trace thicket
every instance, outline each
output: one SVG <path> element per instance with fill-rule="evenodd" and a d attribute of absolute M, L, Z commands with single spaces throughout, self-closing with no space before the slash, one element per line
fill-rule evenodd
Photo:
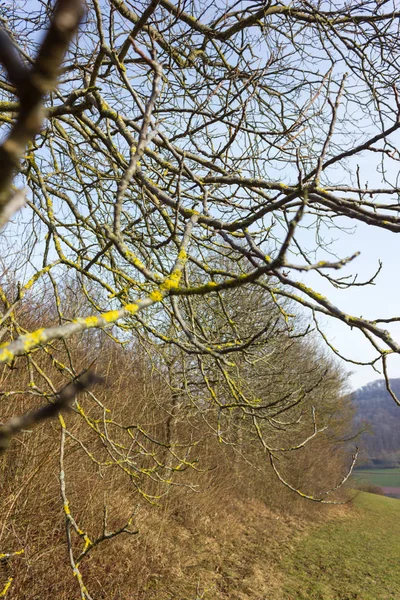
<path fill-rule="evenodd" d="M 174 588 L 178 594 L 196 585 L 193 578 L 188 583 L 176 563 L 181 547 L 190 552 L 190 543 L 177 535 L 203 535 L 220 543 L 223 528 L 229 540 L 236 510 L 244 521 L 263 506 L 281 515 L 325 518 L 327 513 L 289 491 L 278 481 L 253 427 L 251 416 L 231 407 L 228 418 L 210 402 L 206 385 L 183 389 L 180 385 L 179 357 L 174 357 L 172 384 L 170 363 L 165 360 L 165 348 L 156 353 L 154 345 L 145 345 L 142 339 L 116 344 L 108 331 L 80 338 L 67 345 L 60 341 L 25 358 L 15 365 L 1 367 L 0 419 L 4 422 L 39 405 L 68 381 L 66 369 L 73 373 L 82 365 L 91 364 L 105 382 L 80 395 L 71 412 L 54 421 L 16 435 L 0 462 L 0 544 L 10 551 L 1 559 L 3 584 L 12 579 L 12 598 L 34 599 L 50 593 L 60 599 L 75 597 L 79 582 L 82 593 L 94 598 L 151 598 Z M 318 497 L 337 484 L 349 468 L 349 449 L 344 440 L 351 421 L 351 407 L 343 400 L 344 373 L 316 347 L 315 339 L 292 336 L 284 329 L 276 328 L 263 362 L 245 370 L 253 392 L 269 407 L 268 424 L 263 424 L 263 433 L 270 444 L 294 446 L 313 434 L 312 408 L 317 406 L 320 435 L 297 451 L 280 453 L 279 469 L 293 484 Z M 51 297 L 44 288 L 39 296 L 30 295 L 21 301 L 15 316 L 20 328 L 33 330 L 39 322 L 50 327 L 58 315 Z M 87 301 L 77 290 L 75 281 L 63 285 L 63 305 L 68 318 Z M 297 401 L 274 419 L 271 408 L 278 413 L 280 402 L 295 397 Z M 275 308 L 269 307 L 271 321 L 280 321 Z M 308 391 L 299 400 L 295 394 L 306 387 Z M 344 491 L 334 499 L 346 499 Z"/>

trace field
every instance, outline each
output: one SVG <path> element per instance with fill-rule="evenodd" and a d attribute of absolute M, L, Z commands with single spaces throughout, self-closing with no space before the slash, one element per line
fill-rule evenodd
<path fill-rule="evenodd" d="M 354 472 L 354 476 L 363 483 L 367 483 L 378 486 L 383 487 L 400 487 L 400 468 L 393 468 L 381 469 L 375 468 L 377 469 L 366 469 L 358 470 Z"/>
<path fill-rule="evenodd" d="M 343 513 L 343 517 L 317 527 L 298 540 L 293 550 L 284 560 L 282 566 L 285 576 L 281 598 L 288 600 L 347 600 L 351 599 L 364 600 L 396 600 L 400 598 L 400 550 L 398 541 L 400 537 L 400 504 L 399 500 L 366 493 L 359 493 L 355 500 L 355 509 Z"/>

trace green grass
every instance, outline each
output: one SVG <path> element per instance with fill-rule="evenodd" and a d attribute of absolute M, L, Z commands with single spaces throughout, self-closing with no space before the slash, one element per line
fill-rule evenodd
<path fill-rule="evenodd" d="M 364 483 L 369 483 L 373 485 L 380 486 L 396 487 L 400 487 L 400 468 L 393 468 L 389 469 L 364 469 L 354 472 L 354 476 L 360 481 Z"/>
<path fill-rule="evenodd" d="M 400 593 L 400 501 L 373 494 L 360 493 L 355 500 L 355 509 L 349 511 L 342 517 L 322 526 L 317 527 L 304 537 L 297 540 L 293 551 L 283 560 L 282 567 L 285 577 L 281 598 L 287 600 L 379 600 L 399 600 Z"/>

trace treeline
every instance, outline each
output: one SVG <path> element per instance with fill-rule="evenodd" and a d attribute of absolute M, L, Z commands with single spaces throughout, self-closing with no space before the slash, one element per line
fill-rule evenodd
<path fill-rule="evenodd" d="M 336 487 L 348 470 L 351 459 L 347 439 L 352 408 L 343 396 L 345 378 L 341 370 L 316 347 L 314 337 L 284 327 L 285 319 L 272 303 L 248 302 L 249 296 L 236 293 L 235 302 L 232 295 L 230 320 L 254 331 L 256 322 L 268 316 L 268 338 L 260 351 L 231 358 L 225 372 L 209 358 L 201 378 L 196 361 L 156 339 L 124 336 L 123 329 L 99 331 L 73 340 L 56 342 L 1 368 L 0 420 L 4 422 L 53 399 L 56 391 L 85 367 L 92 366 L 105 382 L 80 395 L 69 414 L 18 435 L 0 462 L 0 545 L 6 552 L 2 560 L 2 584 L 12 580 L 12 598 L 32 599 L 44 596 L 44 590 L 59 599 L 75 597 L 79 586 L 83 597 L 106 598 L 152 598 L 152 583 L 157 576 L 167 590 L 173 571 L 165 544 L 173 549 L 180 542 L 173 537 L 177 524 L 194 532 L 206 526 L 210 529 L 222 513 L 233 511 L 236 502 L 249 507 L 256 500 L 281 513 L 311 515 L 317 508 L 281 483 L 276 473 L 294 489 L 316 498 L 344 498 L 342 489 L 330 496 L 323 495 Z M 12 318 L 16 333 L 71 319 L 88 309 L 84 295 L 72 280 L 58 285 L 63 308 L 62 316 L 43 287 L 40 295 L 22 298 Z M 4 298 L 19 292 L 9 284 Z M 161 520 L 165 547 L 160 555 Z M 276 458 L 272 468 L 270 453 Z"/>
<path fill-rule="evenodd" d="M 361 440 L 361 446 L 363 453 L 363 460 L 364 466 L 394 467 L 400 465 L 400 416 L 398 406 L 393 400 L 387 388 L 385 380 L 381 379 L 372 382 L 359 389 L 352 395 L 355 411 L 355 426 L 364 431 Z M 400 378 L 390 379 L 390 386 L 395 395 L 399 398 L 400 390 Z"/>

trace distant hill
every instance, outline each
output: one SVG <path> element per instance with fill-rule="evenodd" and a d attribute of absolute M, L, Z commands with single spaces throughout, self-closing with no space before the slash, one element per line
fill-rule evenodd
<path fill-rule="evenodd" d="M 394 402 L 386 388 L 385 380 L 381 379 L 367 384 L 352 394 L 352 399 L 355 411 L 355 424 L 357 429 L 364 428 L 368 431 L 361 436 L 361 447 L 365 458 L 368 458 L 368 463 L 384 466 L 394 466 L 400 464 L 400 407 Z M 400 400 L 400 378 L 390 379 L 390 387 Z"/>

